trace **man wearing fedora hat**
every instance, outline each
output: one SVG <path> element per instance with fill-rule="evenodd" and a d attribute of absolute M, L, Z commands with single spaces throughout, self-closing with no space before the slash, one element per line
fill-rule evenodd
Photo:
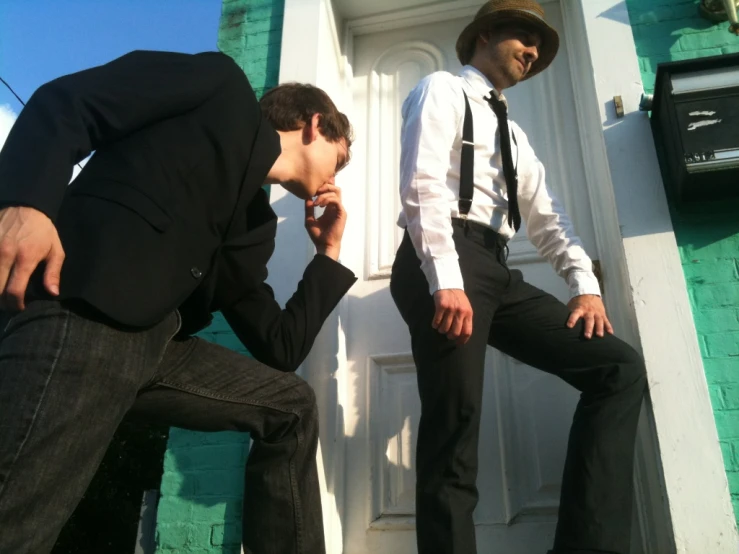
<path fill-rule="evenodd" d="M 570 434 L 562 484 L 558 524 L 551 554 L 624 554 L 629 551 L 635 433 L 646 382 L 644 362 L 632 348 L 613 336 L 590 260 L 562 206 L 546 187 L 544 167 L 535 155 L 522 128 L 509 121 L 502 91 L 545 70 L 553 62 L 559 46 L 558 33 L 545 22 L 542 7 L 533 0 L 488 0 L 458 38 L 456 51 L 463 68 L 457 76 L 441 71 L 424 78 L 404 101 L 400 169 L 401 214 L 398 225 L 407 229 L 392 269 L 391 295 L 410 330 L 422 406 L 417 453 L 417 538 L 420 553 L 470 554 L 476 551 L 473 513 L 478 497 L 476 478 L 485 350 L 488 344 L 532 367 L 557 375 L 581 392 Z M 520 271 L 507 268 L 507 243 L 524 221 L 530 240 L 570 287 L 571 299 L 567 305 L 524 281 Z"/>

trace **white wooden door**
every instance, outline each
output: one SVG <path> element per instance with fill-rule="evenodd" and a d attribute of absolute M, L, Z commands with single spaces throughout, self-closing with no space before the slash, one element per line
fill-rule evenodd
<path fill-rule="evenodd" d="M 437 70 L 458 71 L 459 64 L 454 53 L 455 40 L 469 18 L 465 18 L 355 36 L 350 62 L 353 73 L 353 111 L 350 115 L 357 134 L 352 165 L 342 182 L 350 218 L 342 259 L 360 276 L 342 309 L 341 321 L 346 343 L 347 367 L 339 383 L 346 450 L 344 458 L 343 551 L 349 554 L 415 552 L 414 501 L 415 446 L 420 407 L 408 331 L 397 312 L 388 290 L 390 269 L 402 232 L 394 225 L 399 211 L 398 178 L 400 107 L 407 94 L 424 75 Z M 552 544 L 567 436 L 578 394 L 560 381 L 490 349 L 487 356 L 479 456 L 480 501 L 475 515 L 479 551 L 509 554 L 545 552 Z M 596 257 L 593 226 L 580 146 L 565 39 L 554 66 L 540 76 L 507 91 L 512 118 L 522 126 L 548 170 L 548 185 L 563 200 L 590 255 Z M 511 244 L 510 265 L 521 269 L 528 281 L 567 301 L 567 287 L 527 240 L 523 229 Z M 562 31 L 561 17 L 556 8 L 548 10 L 548 20 Z"/>

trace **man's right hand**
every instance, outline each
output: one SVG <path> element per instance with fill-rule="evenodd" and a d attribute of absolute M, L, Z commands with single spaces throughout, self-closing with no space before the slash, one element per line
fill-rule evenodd
<path fill-rule="evenodd" d="M 432 325 L 438 332 L 446 335 L 450 340 L 454 340 L 459 346 L 467 343 L 473 331 L 473 311 L 469 301 L 464 291 L 459 289 L 446 289 L 435 291 L 434 296 L 436 311 L 433 320 Z"/>
<path fill-rule="evenodd" d="M 0 210 L 0 310 L 19 311 L 25 308 L 24 300 L 29 280 L 34 271 L 42 261 L 46 262 L 44 285 L 47 291 L 55 297 L 59 294 L 60 273 L 65 256 L 57 231 L 53 223 L 44 213 L 29 207 L 10 207 Z"/>

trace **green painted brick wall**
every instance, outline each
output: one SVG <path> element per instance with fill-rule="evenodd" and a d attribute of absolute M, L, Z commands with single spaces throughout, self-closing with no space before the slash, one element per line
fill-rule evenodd
<path fill-rule="evenodd" d="M 244 493 L 244 469 L 249 447 L 249 435 L 231 432 L 217 433 L 199 433 L 173 428 L 170 432 L 164 467 L 157 518 L 157 554 L 236 554 L 240 553 L 242 501 Z M 247 74 L 258 97 L 278 83 L 284 0 L 223 0 L 218 36 L 218 48 L 233 58 Z M 248 355 L 222 316 L 217 313 L 214 322 L 200 334 L 202 338 Z"/>
<path fill-rule="evenodd" d="M 671 207 L 672 218 L 699 339 L 716 422 L 735 512 L 739 517 L 739 202 L 723 202 L 688 208 Z M 715 25 L 699 16 L 697 0 L 627 0 L 645 91 L 653 92 L 657 65 L 662 62 L 688 59 L 739 52 L 739 37 L 730 33 L 726 22 Z"/>

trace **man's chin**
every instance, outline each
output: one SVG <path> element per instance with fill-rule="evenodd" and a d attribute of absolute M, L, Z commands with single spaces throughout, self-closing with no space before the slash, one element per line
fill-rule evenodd
<path fill-rule="evenodd" d="M 307 200 L 312 198 L 314 196 L 305 184 L 295 181 L 289 181 L 281 184 L 284 188 L 292 194 L 303 200 Z"/>

